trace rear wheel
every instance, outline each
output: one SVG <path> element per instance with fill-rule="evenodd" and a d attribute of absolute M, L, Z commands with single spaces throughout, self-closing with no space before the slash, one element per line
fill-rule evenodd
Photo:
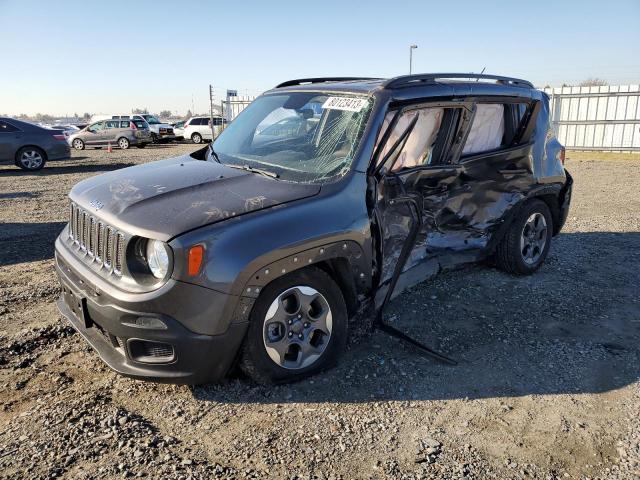
<path fill-rule="evenodd" d="M 77 138 L 73 140 L 72 145 L 76 150 L 84 150 L 85 146 L 85 145 L 82 139 Z"/>
<path fill-rule="evenodd" d="M 191 137 L 191 141 L 192 139 L 193 143 L 198 144 L 202 143 L 203 140 L 201 135 L 198 133 L 193 133 Z"/>
<path fill-rule="evenodd" d="M 250 318 L 250 324 L 243 348 L 240 366 L 243 371 L 259 383 L 282 383 L 301 379 L 332 366 L 345 348 L 347 337 L 348 316 L 344 299 L 338 285 L 323 271 L 313 266 L 280 278 L 265 287 L 255 303 Z"/>
<path fill-rule="evenodd" d="M 127 149 L 130 147 L 130 143 L 128 139 L 124 137 L 120 137 L 122 138 L 118 139 L 118 146 L 122 149 Z"/>
<path fill-rule="evenodd" d="M 46 162 L 46 155 L 43 150 L 37 147 L 23 147 L 16 153 L 16 165 L 22 169 L 28 171 L 36 171 L 42 169 Z"/>
<path fill-rule="evenodd" d="M 525 205 L 510 226 L 506 234 L 496 249 L 495 257 L 497 266 L 508 273 L 524 275 L 533 273 L 542 265 L 549 252 L 553 229 L 552 218 L 547 204 L 540 200 L 532 200 Z"/>
<path fill-rule="evenodd" d="M 140 143 L 142 144 L 137 144 L 136 147 L 140 149 L 145 148 L 146 146 L 146 144 L 144 143 Z"/>

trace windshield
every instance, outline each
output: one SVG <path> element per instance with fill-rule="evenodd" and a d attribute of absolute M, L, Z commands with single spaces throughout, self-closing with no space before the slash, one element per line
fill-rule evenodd
<path fill-rule="evenodd" d="M 161 122 L 155 117 L 151 115 L 144 115 L 143 118 L 145 118 L 147 122 L 151 125 L 156 124 L 160 124 Z"/>
<path fill-rule="evenodd" d="M 348 172 L 362 135 L 373 101 L 370 97 L 341 94 L 292 92 L 259 97 L 248 107 L 221 133 L 212 146 L 219 161 L 224 164 L 262 169 L 278 175 L 281 179 L 307 183 L 320 183 Z"/>

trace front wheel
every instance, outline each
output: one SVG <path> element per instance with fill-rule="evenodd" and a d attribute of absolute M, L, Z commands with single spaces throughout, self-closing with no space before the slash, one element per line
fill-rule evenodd
<path fill-rule="evenodd" d="M 28 171 L 36 171 L 42 169 L 46 162 L 46 156 L 43 150 L 37 147 L 23 147 L 16 153 L 16 165 L 22 169 Z"/>
<path fill-rule="evenodd" d="M 85 146 L 85 145 L 82 139 L 77 138 L 73 140 L 72 145 L 76 150 L 84 150 Z"/>
<path fill-rule="evenodd" d="M 118 144 L 121 149 L 125 150 L 129 148 L 130 147 L 130 143 L 128 139 L 124 137 L 123 137 L 118 140 Z"/>
<path fill-rule="evenodd" d="M 552 217 L 547 204 L 540 200 L 535 199 L 523 206 L 517 217 L 511 224 L 508 231 L 497 248 L 495 254 L 496 263 L 499 268 L 509 273 L 525 275 L 535 272 L 543 263 L 549 252 L 553 229 Z"/>
<path fill-rule="evenodd" d="M 193 135 L 192 133 L 191 140 L 194 142 L 192 143 L 198 144 L 202 143 L 202 136 L 198 133 L 194 133 Z"/>
<path fill-rule="evenodd" d="M 142 144 L 137 144 L 136 147 L 140 149 L 145 148 L 146 146 L 146 144 L 144 143 L 140 143 Z"/>
<path fill-rule="evenodd" d="M 345 302 L 340 289 L 328 274 L 316 267 L 308 267 L 277 279 L 265 287 L 255 303 L 250 318 L 250 324 L 243 348 L 240 366 L 245 373 L 259 383 L 283 383 L 302 379 L 332 366 L 345 348 L 347 338 L 348 316 Z"/>

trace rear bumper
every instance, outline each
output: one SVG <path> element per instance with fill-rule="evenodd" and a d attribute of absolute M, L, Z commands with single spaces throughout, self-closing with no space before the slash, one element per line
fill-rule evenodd
<path fill-rule="evenodd" d="M 113 370 L 128 377 L 164 383 L 197 384 L 222 380 L 233 364 L 249 324 L 242 318 L 233 318 L 220 334 L 197 333 L 185 326 L 185 322 L 195 322 L 196 313 L 193 308 L 206 315 L 210 323 L 226 324 L 224 305 L 229 302 L 229 296 L 194 285 L 177 282 L 169 288 L 148 294 L 138 295 L 140 300 L 132 300 L 132 294 L 119 295 L 115 291 L 103 288 L 93 279 L 93 272 L 77 262 L 65 250 L 58 240 L 56 244 L 56 270 L 62 289 L 62 294 L 57 303 L 60 312 L 96 351 L 102 360 Z M 215 307 L 203 313 L 203 303 Z M 173 311 L 163 306 L 174 305 Z"/>
<path fill-rule="evenodd" d="M 46 154 L 47 152 L 47 160 L 52 161 L 61 160 L 65 160 L 71 158 L 71 150 L 69 145 L 66 142 L 64 143 L 57 144 L 47 149 Z"/>
<path fill-rule="evenodd" d="M 562 229 L 566 221 L 570 207 L 572 193 L 573 179 L 569 172 L 565 170 L 566 178 L 566 183 L 562 189 L 559 197 L 560 207 L 559 223 L 555 231 L 556 235 Z"/>

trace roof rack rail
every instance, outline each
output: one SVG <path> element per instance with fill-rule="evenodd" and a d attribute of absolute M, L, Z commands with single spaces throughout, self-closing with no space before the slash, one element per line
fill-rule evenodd
<path fill-rule="evenodd" d="M 401 76 L 390 79 L 383 84 L 384 88 L 391 89 L 409 86 L 422 83 L 436 83 L 438 79 L 474 79 L 477 81 L 481 79 L 494 80 L 500 83 L 516 86 L 534 88 L 532 83 L 525 80 L 509 77 L 487 74 L 461 73 L 432 73 L 430 74 L 420 74 Z"/>
<path fill-rule="evenodd" d="M 363 77 L 320 77 L 316 78 L 307 78 L 290 80 L 282 83 L 276 86 L 275 88 L 281 88 L 285 87 L 305 84 L 309 84 L 329 82 L 347 81 L 364 80 L 379 80 L 379 78 Z"/>

